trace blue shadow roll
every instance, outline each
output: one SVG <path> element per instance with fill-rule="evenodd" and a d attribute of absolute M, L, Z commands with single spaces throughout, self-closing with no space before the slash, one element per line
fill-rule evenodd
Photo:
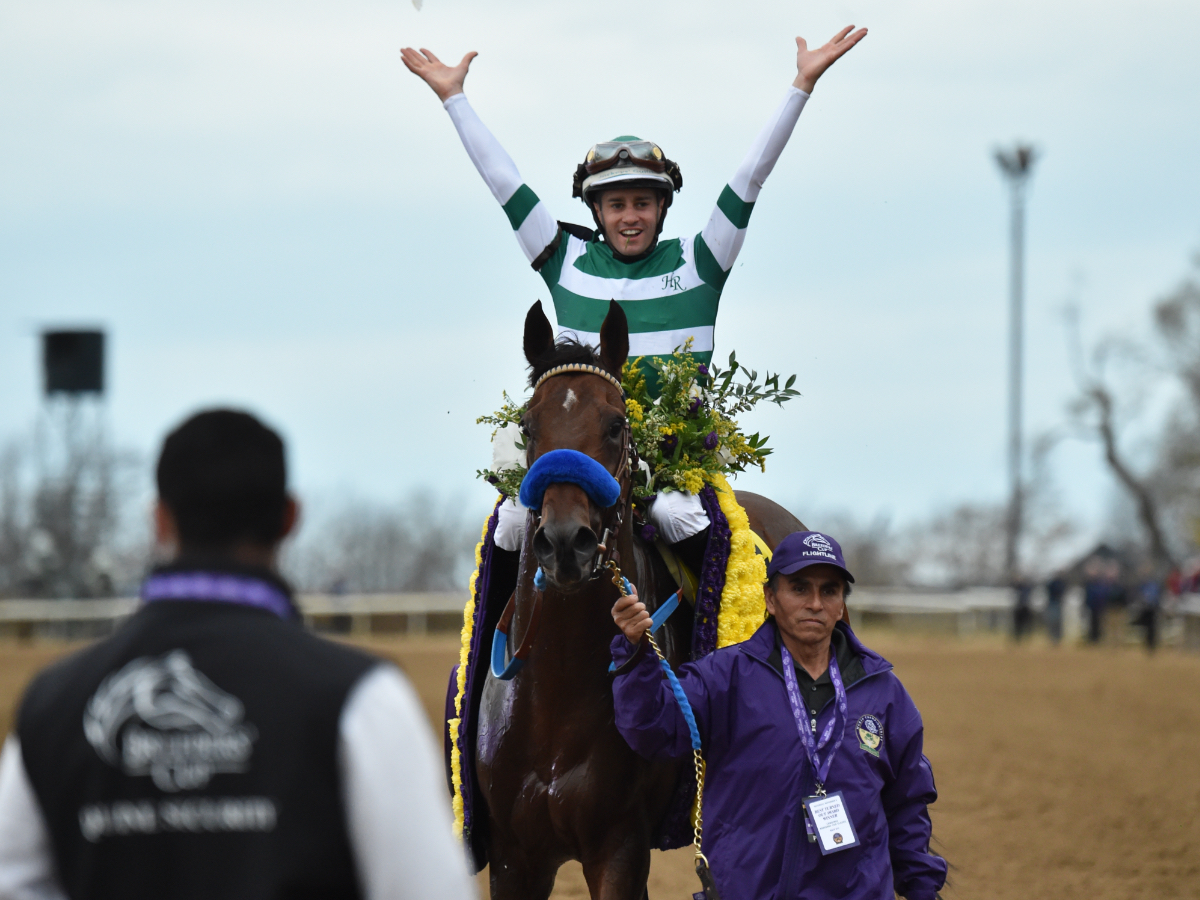
<path fill-rule="evenodd" d="M 604 466 L 582 452 L 570 449 L 559 449 L 548 452 L 537 459 L 524 477 L 519 494 L 521 504 L 533 510 L 540 509 L 546 488 L 553 483 L 573 483 L 582 488 L 591 500 L 604 508 L 611 507 L 620 497 L 620 485 Z"/>

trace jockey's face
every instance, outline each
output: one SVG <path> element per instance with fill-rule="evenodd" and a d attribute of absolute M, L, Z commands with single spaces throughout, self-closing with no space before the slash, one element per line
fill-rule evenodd
<path fill-rule="evenodd" d="M 657 234 L 657 226 L 664 202 L 658 192 L 648 188 L 627 188 L 603 191 L 595 208 L 602 225 L 606 241 L 615 249 L 623 254 L 633 256 L 644 252 L 652 246 Z"/>
<path fill-rule="evenodd" d="M 767 610 L 775 616 L 778 628 L 799 645 L 817 645 L 828 644 L 835 624 L 843 614 L 845 582 L 843 571 L 834 565 L 819 564 L 809 566 L 789 575 L 778 575 L 763 588 Z"/>

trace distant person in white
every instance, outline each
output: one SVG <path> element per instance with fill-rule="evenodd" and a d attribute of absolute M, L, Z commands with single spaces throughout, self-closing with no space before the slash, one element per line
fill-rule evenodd
<path fill-rule="evenodd" d="M 285 896 L 314 864 L 330 881 L 330 896 L 360 896 L 369 900 L 458 900 L 477 896 L 460 844 L 455 840 L 441 761 L 424 711 L 412 687 L 396 667 L 307 633 L 298 621 L 290 592 L 273 570 L 278 546 L 296 522 L 296 503 L 284 492 L 283 447 L 276 433 L 246 414 L 222 410 L 196 415 L 168 437 L 159 463 L 156 523 L 160 544 L 174 548 L 174 561 L 153 572 L 143 588 L 144 606 L 117 632 L 45 671 L 32 683 L 0 757 L 0 900 L 52 900 L 98 895 L 125 897 L 195 895 L 179 871 L 224 870 L 240 897 L 251 881 L 268 897 Z M 146 797 L 151 776 L 130 768 L 125 756 L 105 757 L 103 744 L 87 726 L 100 695 L 107 701 L 123 690 L 121 674 L 136 672 L 164 673 L 152 692 L 127 689 L 128 703 L 103 706 L 118 741 L 123 727 L 172 728 L 147 711 L 146 693 L 169 697 L 173 717 L 191 699 L 211 731 L 224 718 L 254 738 L 244 766 L 215 770 L 229 773 L 206 794 L 203 785 L 153 785 L 150 802 L 173 803 L 188 797 L 216 803 L 245 800 L 268 803 L 272 846 L 261 862 L 247 850 L 236 859 L 210 858 L 218 844 L 209 834 L 155 834 L 153 816 L 145 834 L 88 834 L 81 798 L 60 799 L 58 772 L 83 772 L 82 785 L 113 784 L 99 800 Z M 213 485 L 247 458 L 254 478 L 268 472 L 279 501 L 231 543 L 205 541 L 223 500 L 237 501 L 238 483 L 223 495 Z M 326 830 L 351 851 L 352 867 L 310 862 L 283 839 L 301 833 L 294 846 L 324 846 Z M 125 885 L 120 870 L 144 867 L 157 877 Z M 336 730 L 336 772 L 327 772 L 330 754 L 312 752 L 311 746 L 330 746 Z M 324 806 L 310 806 L 310 792 L 324 789 Z M 248 848 L 262 836 L 234 836 Z M 267 798 L 278 798 L 278 823 Z M 95 872 L 107 872 L 109 881 L 98 884 Z M 264 666 L 279 678 L 263 678 Z"/>

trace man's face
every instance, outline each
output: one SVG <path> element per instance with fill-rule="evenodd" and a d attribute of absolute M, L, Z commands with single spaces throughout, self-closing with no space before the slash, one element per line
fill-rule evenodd
<path fill-rule="evenodd" d="M 637 255 L 651 248 L 656 236 L 658 220 L 664 201 L 655 190 L 644 188 L 627 188 L 604 191 L 595 205 L 606 239 L 613 248 L 626 255 Z"/>
<path fill-rule="evenodd" d="M 844 605 L 844 575 L 839 568 L 826 564 L 817 564 L 788 575 L 777 575 L 774 589 L 769 585 L 764 588 L 767 611 L 774 615 L 782 633 L 797 643 L 813 647 L 828 644 L 835 624 L 842 616 Z"/>

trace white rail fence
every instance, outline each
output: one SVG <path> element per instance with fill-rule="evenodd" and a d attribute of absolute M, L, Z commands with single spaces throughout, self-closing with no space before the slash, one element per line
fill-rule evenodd
<path fill-rule="evenodd" d="M 1013 592 L 1003 588 L 975 588 L 952 591 L 905 589 L 859 588 L 849 598 L 852 622 L 857 626 L 916 633 L 955 636 L 1012 630 Z M 317 630 L 354 635 L 456 633 L 461 625 L 466 595 L 459 593 L 422 593 L 418 594 L 300 595 L 297 600 L 306 623 Z M 107 599 L 0 599 L 0 637 L 27 639 L 82 639 L 106 635 L 138 608 L 137 598 Z M 1163 641 L 1200 651 L 1200 593 L 1183 597 L 1175 608 L 1168 609 L 1163 624 Z M 1081 590 L 1076 588 L 1066 594 L 1063 611 L 1063 639 L 1068 642 L 1080 639 L 1086 626 Z M 1035 597 L 1035 612 L 1042 611 Z"/>
<path fill-rule="evenodd" d="M 321 631 L 366 635 L 376 633 L 405 633 L 417 635 L 440 631 L 458 632 L 467 596 L 459 593 L 415 593 L 411 594 L 326 595 L 301 595 L 296 599 L 307 625 Z M 133 614 L 141 602 L 136 598 L 107 599 L 0 599 L 0 637 L 76 639 L 101 636 L 110 633 L 119 623 Z"/>

